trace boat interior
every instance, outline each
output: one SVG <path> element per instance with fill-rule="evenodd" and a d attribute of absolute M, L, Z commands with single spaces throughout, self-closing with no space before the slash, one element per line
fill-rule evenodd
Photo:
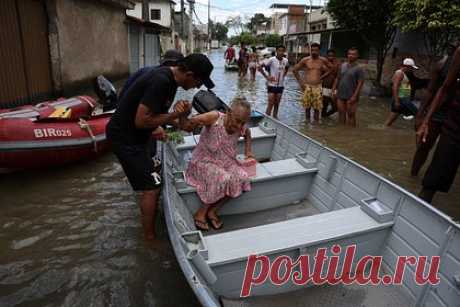
<path fill-rule="evenodd" d="M 280 255 L 286 255 L 295 260 L 299 255 L 308 254 L 313 256 L 318 248 L 338 244 L 343 247 L 341 260 L 347 245 L 356 244 L 355 260 L 365 255 L 383 255 L 383 271 L 394 273 L 397 255 L 414 254 L 434 255 L 439 252 L 448 253 L 458 261 L 453 265 L 460 273 L 460 253 L 453 253 L 460 248 L 445 243 L 444 233 L 448 233 L 451 239 L 460 242 L 459 229 L 453 230 L 448 222 L 436 217 L 437 224 L 428 229 L 423 225 L 437 214 L 417 203 L 417 199 L 409 196 L 397 187 L 340 155 L 278 122 L 267 118 L 251 129 L 253 151 L 258 162 L 256 176 L 251 179 L 251 190 L 225 203 L 218 212 L 224 223 L 222 230 L 196 231 L 193 220 L 193 213 L 202 205 L 194 187 L 188 186 L 185 181 L 185 170 L 192 151 L 199 141 L 199 135 L 186 136 L 183 144 L 166 146 L 164 152 L 165 170 L 169 179 L 166 191 L 171 209 L 172 220 L 184 253 L 199 277 L 210 287 L 213 294 L 229 299 L 229 306 L 237 305 L 248 255 L 267 255 L 272 259 Z M 406 307 L 420 301 L 447 300 L 427 287 L 417 287 L 412 279 L 414 271 L 404 275 L 403 287 L 378 286 L 381 296 L 397 297 Z M 280 286 L 265 283 L 252 289 L 252 296 L 272 295 L 302 289 L 290 283 Z M 445 287 L 456 291 L 446 299 L 455 299 L 460 289 L 452 282 Z M 455 280 L 454 272 L 444 271 L 446 279 Z M 242 153 L 244 142 L 241 138 L 239 146 Z"/>

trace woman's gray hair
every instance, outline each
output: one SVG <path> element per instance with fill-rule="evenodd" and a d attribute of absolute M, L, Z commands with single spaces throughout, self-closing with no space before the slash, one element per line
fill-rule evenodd
<path fill-rule="evenodd" d="M 251 111 L 251 105 L 247 100 L 245 97 L 239 96 L 240 97 L 235 97 L 232 101 L 230 106 L 231 106 L 232 109 L 236 107 L 241 107 L 245 109 L 250 113 Z"/>

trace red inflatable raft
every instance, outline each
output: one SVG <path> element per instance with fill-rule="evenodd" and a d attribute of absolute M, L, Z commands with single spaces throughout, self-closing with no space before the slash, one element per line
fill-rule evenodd
<path fill-rule="evenodd" d="M 104 113 L 100 115 L 91 116 L 95 104 L 91 97 L 80 96 L 73 98 L 44 104 L 32 107 L 28 106 L 5 112 L 0 110 L 0 172 L 8 172 L 21 169 L 49 168 L 87 159 L 92 159 L 106 152 L 109 148 L 105 133 L 106 125 L 111 117 L 111 113 Z"/>

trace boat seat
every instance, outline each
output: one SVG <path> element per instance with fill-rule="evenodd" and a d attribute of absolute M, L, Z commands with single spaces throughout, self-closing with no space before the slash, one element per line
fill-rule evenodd
<path fill-rule="evenodd" d="M 208 251 L 207 263 L 212 267 L 242 261 L 246 261 L 248 256 L 255 254 L 260 255 L 274 254 L 300 248 L 305 248 L 325 243 L 384 229 L 392 226 L 393 222 L 380 223 L 363 211 L 359 206 L 333 211 L 316 215 L 297 218 L 286 221 L 217 234 L 203 237 Z M 377 248 L 384 243 L 376 239 L 372 243 Z"/>
<path fill-rule="evenodd" d="M 304 199 L 307 197 L 313 176 L 319 171 L 316 167 L 306 167 L 300 163 L 297 158 L 274 161 L 263 163 L 257 163 L 256 168 L 256 177 L 251 179 L 251 191 L 243 193 L 240 197 L 230 200 L 223 206 L 219 212 L 222 215 L 240 214 L 244 213 L 261 211 L 291 204 Z M 196 188 L 185 184 L 182 181 L 182 186 L 177 186 L 178 193 L 181 195 L 190 211 L 194 213 L 202 204 L 196 192 Z"/>
<path fill-rule="evenodd" d="M 270 159 L 276 137 L 276 133 L 267 133 L 259 127 L 251 127 L 250 130 L 251 130 L 252 148 L 255 158 L 260 161 L 266 160 Z M 177 152 L 182 156 L 184 152 L 193 150 L 199 141 L 200 135 L 191 135 L 184 137 L 184 143 L 176 146 Z M 242 153 L 244 150 L 244 139 L 242 136 L 239 141 L 238 147 L 238 152 Z"/>

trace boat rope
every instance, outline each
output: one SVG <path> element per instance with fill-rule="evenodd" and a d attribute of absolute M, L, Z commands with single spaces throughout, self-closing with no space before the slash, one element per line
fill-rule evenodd
<path fill-rule="evenodd" d="M 91 126 L 87 121 L 82 118 L 79 119 L 79 124 L 80 128 L 86 130 L 90 136 L 93 142 L 94 148 L 94 150 L 97 154 L 98 149 L 97 148 L 97 142 L 93 132 Z"/>

